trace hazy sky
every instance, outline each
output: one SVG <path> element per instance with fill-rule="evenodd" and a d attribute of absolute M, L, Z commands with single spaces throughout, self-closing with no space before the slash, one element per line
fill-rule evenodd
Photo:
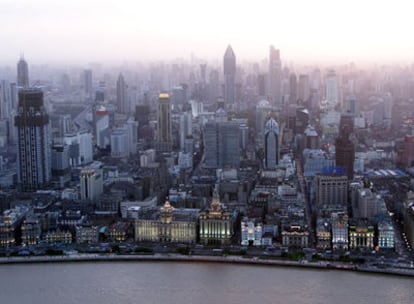
<path fill-rule="evenodd" d="M 393 62 L 414 61 L 414 2 L 401 0 L 386 1 L 382 0 L 252 0 L 248 1 L 218 0 L 73 0 L 0 0 L 0 63 L 14 64 L 23 51 L 29 63 L 63 62 L 72 63 L 76 62 L 107 61 L 117 62 L 154 59 L 188 58 L 192 52 L 198 57 L 209 59 L 221 59 L 227 45 L 231 44 L 239 60 L 262 59 L 268 55 L 268 49 L 271 44 L 281 49 L 282 60 L 298 62 L 321 63 L 325 61 L 356 62 L 366 61 L 373 62 L 389 61 Z"/>

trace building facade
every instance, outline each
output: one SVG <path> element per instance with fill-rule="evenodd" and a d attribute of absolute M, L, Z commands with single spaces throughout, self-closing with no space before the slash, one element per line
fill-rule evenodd
<path fill-rule="evenodd" d="M 48 185 L 51 179 L 51 145 L 50 136 L 49 117 L 43 103 L 43 91 L 36 89 L 26 89 L 19 92 L 19 105 L 17 114 L 15 117 L 15 125 L 17 129 L 18 143 L 18 180 L 20 191 L 35 191 Z"/>

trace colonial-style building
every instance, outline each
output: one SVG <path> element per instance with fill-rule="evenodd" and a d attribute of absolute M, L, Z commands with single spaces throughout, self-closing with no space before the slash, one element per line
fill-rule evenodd
<path fill-rule="evenodd" d="M 350 249 L 357 249 L 370 250 L 374 249 L 374 228 L 373 226 L 363 222 L 359 222 L 356 224 L 351 224 L 349 228 L 349 245 Z"/>
<path fill-rule="evenodd" d="M 197 209 L 174 209 L 167 200 L 164 205 L 160 210 L 159 215 L 157 219 L 137 219 L 135 223 L 135 240 L 138 241 L 164 242 L 187 243 L 194 244 L 197 240 L 197 225 L 199 210 Z"/>
<path fill-rule="evenodd" d="M 283 246 L 297 248 L 304 248 L 308 247 L 309 233 L 308 231 L 299 225 L 293 225 L 285 229 L 282 233 L 282 242 Z"/>
<path fill-rule="evenodd" d="M 233 224 L 231 212 L 227 212 L 222 209 L 218 191 L 219 190 L 215 189 L 213 195 L 211 206 L 210 210 L 200 213 L 200 242 L 206 244 L 210 244 L 225 245 L 231 243 L 231 238 L 233 234 Z"/>

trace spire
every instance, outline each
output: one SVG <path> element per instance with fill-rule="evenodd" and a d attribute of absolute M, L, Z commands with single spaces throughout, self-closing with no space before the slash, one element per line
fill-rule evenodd
<path fill-rule="evenodd" d="M 235 57 L 235 54 L 230 44 L 229 44 L 225 52 L 225 53 L 224 57 L 227 58 L 231 58 Z"/>
<path fill-rule="evenodd" d="M 218 189 L 218 185 L 216 184 L 213 192 L 213 196 L 211 205 L 211 209 L 214 211 L 219 211 L 221 208 L 221 204 Z"/>

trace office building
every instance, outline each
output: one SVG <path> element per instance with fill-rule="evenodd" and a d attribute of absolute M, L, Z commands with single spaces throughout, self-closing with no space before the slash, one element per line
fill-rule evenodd
<path fill-rule="evenodd" d="M 271 99 L 273 105 L 280 105 L 282 101 L 281 86 L 281 79 L 282 75 L 281 66 L 280 51 L 274 48 L 274 46 L 270 46 L 269 55 L 269 88 Z"/>
<path fill-rule="evenodd" d="M 205 211 L 200 213 L 200 229 L 199 227 L 200 242 L 207 245 L 209 244 L 214 245 L 226 245 L 230 244 L 233 233 L 233 224 L 232 217 L 231 213 L 224 210 L 222 208 L 218 192 L 217 187 L 216 187 L 213 194 L 213 197 L 210 210 Z"/>
<path fill-rule="evenodd" d="M 21 191 L 35 191 L 48 185 L 51 178 L 51 154 L 49 118 L 43 103 L 43 91 L 36 89 L 24 89 L 19 92 L 19 103 L 17 115 L 15 117 L 15 125 L 17 129 L 18 143 L 18 181 Z"/>
<path fill-rule="evenodd" d="M 326 88 L 326 99 L 327 103 L 330 108 L 334 108 L 340 101 L 339 87 L 338 82 L 337 76 L 334 70 L 330 70 L 327 75 L 325 80 Z"/>
<path fill-rule="evenodd" d="M 159 95 L 157 113 L 157 135 L 156 148 L 157 152 L 170 152 L 172 149 L 172 140 L 171 117 L 171 106 L 169 94 L 163 93 Z"/>
<path fill-rule="evenodd" d="M 240 125 L 236 122 L 209 122 L 205 125 L 203 134 L 204 144 L 204 166 L 211 168 L 220 168 L 228 166 L 231 167 L 238 168 L 240 164 Z"/>
<path fill-rule="evenodd" d="M 346 174 L 349 180 L 353 179 L 354 172 L 355 150 L 354 143 L 349 139 L 350 135 L 353 131 L 353 116 L 349 114 L 342 114 L 340 119 L 339 132 L 339 137 L 335 140 L 336 166 L 341 167 L 346 171 Z"/>
<path fill-rule="evenodd" d="M 271 117 L 266 123 L 265 128 L 265 133 L 264 140 L 265 144 L 264 149 L 265 155 L 264 164 L 265 168 L 271 170 L 275 169 L 279 162 L 279 126 L 277 122 Z"/>
<path fill-rule="evenodd" d="M 93 89 L 92 70 L 88 69 L 86 70 L 84 70 L 81 77 L 81 84 L 86 97 L 88 99 L 91 101 L 93 97 L 94 92 Z"/>
<path fill-rule="evenodd" d="M 232 104 L 236 102 L 235 77 L 236 79 L 236 57 L 234 52 L 231 46 L 229 45 L 226 50 L 223 60 L 224 74 L 224 100 L 226 104 Z"/>
<path fill-rule="evenodd" d="M 244 217 L 241 222 L 241 245 L 244 246 L 262 246 L 263 227 L 262 223 L 257 222 L 253 219 L 250 219 L 246 217 Z"/>
<path fill-rule="evenodd" d="M 298 87 L 297 86 L 297 79 L 296 74 L 292 73 L 289 77 L 289 103 L 291 104 L 295 104 L 297 100 Z"/>
<path fill-rule="evenodd" d="M 86 168 L 81 171 L 80 176 L 81 199 L 84 200 L 95 201 L 103 192 L 103 177 L 102 170 L 98 168 Z"/>
<path fill-rule="evenodd" d="M 346 176 L 342 175 L 331 174 L 327 175 L 321 174 L 317 174 L 315 178 L 316 190 L 316 206 L 333 205 L 346 205 L 348 200 L 348 180 Z"/>
<path fill-rule="evenodd" d="M 348 216 L 346 213 L 342 212 L 335 212 L 331 214 L 332 236 L 332 248 L 335 250 L 348 250 L 349 246 L 349 242 L 348 229 L 349 225 L 348 220 Z"/>
<path fill-rule="evenodd" d="M 270 101 L 264 100 L 262 100 L 257 104 L 256 109 L 256 145 L 259 147 L 263 147 L 264 141 L 264 133 L 265 124 L 269 117 L 272 111 L 272 107 L 269 102 Z"/>
<path fill-rule="evenodd" d="M 18 62 L 17 65 L 17 85 L 22 88 L 28 88 L 29 86 L 29 76 L 28 65 L 23 56 L 22 56 Z"/>
<path fill-rule="evenodd" d="M 194 244 L 197 240 L 197 234 L 199 209 L 176 209 L 172 207 L 168 200 L 161 208 L 155 219 L 153 215 L 147 218 L 145 216 L 135 221 L 135 240 L 139 242 L 146 241 L 161 243 L 181 243 Z"/>
<path fill-rule="evenodd" d="M 117 108 L 118 112 L 125 114 L 129 114 L 130 112 L 130 106 L 128 100 L 128 94 L 127 85 L 122 74 L 120 74 L 117 81 L 117 87 L 116 91 L 117 101 Z"/>

